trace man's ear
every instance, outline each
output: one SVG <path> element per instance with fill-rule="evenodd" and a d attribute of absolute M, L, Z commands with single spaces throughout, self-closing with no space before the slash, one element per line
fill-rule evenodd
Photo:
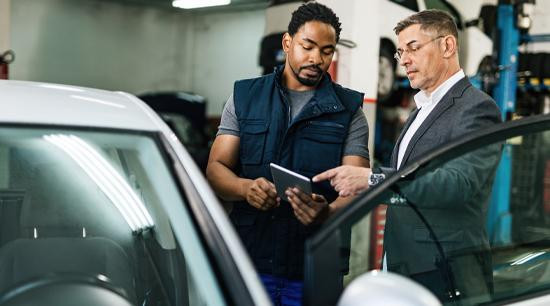
<path fill-rule="evenodd" d="M 292 40 L 292 36 L 287 32 L 283 35 L 282 42 L 282 47 L 284 52 L 288 54 Z"/>
<path fill-rule="evenodd" d="M 456 38 L 452 35 L 447 35 L 449 36 L 444 37 L 444 56 L 445 58 L 449 58 L 453 56 L 458 53 L 458 47 Z"/>

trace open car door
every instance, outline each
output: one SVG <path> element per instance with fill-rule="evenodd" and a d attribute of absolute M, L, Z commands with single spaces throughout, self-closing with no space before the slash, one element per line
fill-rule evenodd
<path fill-rule="evenodd" d="M 443 305 L 465 305 L 515 303 L 550 303 L 550 115 L 541 115 L 503 123 L 456 140 L 434 151 L 357 197 L 353 202 L 324 224 L 320 231 L 306 242 L 304 305 L 356 305 L 348 299 L 343 304 L 342 299 L 352 287 L 357 301 L 363 305 L 367 300 L 376 305 L 388 304 L 388 297 L 410 296 L 435 297 Z M 389 273 L 367 273 L 369 269 L 364 239 L 370 235 L 363 226 L 372 211 L 380 205 L 388 205 L 384 247 Z M 488 217 L 503 207 L 511 208 L 494 219 L 498 222 L 488 222 Z M 381 277 L 387 279 L 388 290 L 378 290 Z M 505 194 L 495 185 L 509 185 Z M 396 281 L 395 275 L 402 275 L 403 282 Z"/>

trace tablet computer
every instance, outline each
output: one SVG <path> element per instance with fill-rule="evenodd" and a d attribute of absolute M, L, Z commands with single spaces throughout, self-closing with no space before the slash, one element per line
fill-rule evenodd
<path fill-rule="evenodd" d="M 271 172 L 277 192 L 277 195 L 283 200 L 288 201 L 285 192 L 288 188 L 296 187 L 305 193 L 311 195 L 312 191 L 311 180 L 304 176 L 292 171 L 273 163 L 270 163 Z"/>

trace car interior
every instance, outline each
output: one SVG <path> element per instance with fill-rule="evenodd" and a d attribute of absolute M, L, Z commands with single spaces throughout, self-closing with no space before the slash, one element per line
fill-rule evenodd
<path fill-rule="evenodd" d="M 158 192 L 143 166 L 144 153 L 134 146 L 145 145 L 136 139 L 122 140 L 117 136 L 104 137 L 103 143 L 95 143 L 88 147 L 96 151 L 96 161 L 109 163 L 123 179 L 120 189 L 126 188 L 126 195 L 133 192 L 150 216 L 152 224 L 145 226 L 134 219 L 134 228 L 129 227 L 127 212 L 116 204 L 125 193 L 103 189 L 98 177 L 83 170 L 82 165 L 48 140 L 44 135 L 61 135 L 65 132 L 1 128 L 0 137 L 0 168 L 2 180 L 0 187 L 0 291 L 3 297 L 11 297 L 10 292 L 24 292 L 29 285 L 53 274 L 60 276 L 83 275 L 100 279 L 110 284 L 114 291 L 135 305 L 194 305 L 199 299 L 189 278 L 183 253 L 177 245 L 167 216 L 161 206 Z M 94 136 L 91 132 L 86 143 L 90 144 Z M 80 132 L 80 139 L 87 137 L 86 132 Z M 76 149 L 78 143 L 74 142 L 72 146 Z M 93 157 L 86 162 L 93 162 Z"/>

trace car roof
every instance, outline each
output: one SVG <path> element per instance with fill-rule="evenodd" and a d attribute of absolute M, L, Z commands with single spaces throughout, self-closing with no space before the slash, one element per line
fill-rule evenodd
<path fill-rule="evenodd" d="M 59 125 L 93 127 L 149 131 L 157 131 L 161 130 L 159 123 L 160 119 L 146 104 L 134 96 L 127 93 L 56 84 L 22 81 L 0 80 L 0 123 Z"/>

